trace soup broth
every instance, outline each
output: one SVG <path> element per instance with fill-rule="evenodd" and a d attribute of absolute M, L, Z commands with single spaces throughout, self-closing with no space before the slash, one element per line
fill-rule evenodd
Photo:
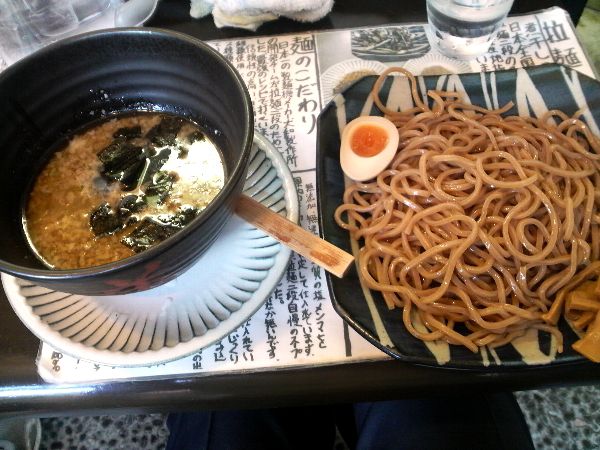
<path fill-rule="evenodd" d="M 151 113 L 136 113 L 112 118 L 74 135 L 64 147 L 55 153 L 36 179 L 27 200 L 23 222 L 26 235 L 37 256 L 48 266 L 57 269 L 72 269 L 96 266 L 126 258 L 153 246 L 182 229 L 205 208 L 223 187 L 225 175 L 220 153 L 216 146 L 196 124 L 189 120 L 172 115 Z"/>

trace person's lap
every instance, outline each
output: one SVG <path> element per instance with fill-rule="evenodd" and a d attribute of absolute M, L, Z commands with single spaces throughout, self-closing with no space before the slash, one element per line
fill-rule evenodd
<path fill-rule="evenodd" d="M 534 449 L 521 411 L 511 393 L 488 395 L 466 395 L 459 397 L 390 401 L 349 405 L 231 411 L 213 411 L 171 414 L 167 420 L 171 433 L 166 450 L 235 449 L 333 449 L 336 425 L 351 448 L 364 449 L 509 449 Z"/>

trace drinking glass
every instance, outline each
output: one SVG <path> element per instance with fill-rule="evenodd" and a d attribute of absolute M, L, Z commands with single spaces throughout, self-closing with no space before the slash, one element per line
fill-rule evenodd
<path fill-rule="evenodd" d="M 458 59 L 470 59 L 486 52 L 495 36 L 508 14 L 513 4 L 513 0 L 427 0 L 427 10 L 428 20 L 435 46 L 445 55 Z"/>
<path fill-rule="evenodd" d="M 158 0 L 4 0 L 0 0 L 0 62 L 11 64 L 41 47 L 65 37 L 95 29 L 141 25 L 153 12 Z"/>

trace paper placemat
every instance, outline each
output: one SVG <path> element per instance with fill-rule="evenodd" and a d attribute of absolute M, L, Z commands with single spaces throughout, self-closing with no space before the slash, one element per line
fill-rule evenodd
<path fill-rule="evenodd" d="M 568 14 L 558 7 L 536 13 L 508 18 L 488 53 L 470 61 L 452 60 L 441 55 L 430 46 L 427 24 L 405 24 L 301 34 L 213 41 L 209 43 L 234 64 L 246 82 L 253 101 L 256 128 L 274 144 L 284 157 L 293 174 L 300 200 L 300 224 L 318 235 L 316 179 L 316 117 L 329 99 L 350 82 L 367 74 L 374 74 L 389 66 L 402 66 L 417 74 L 493 71 L 551 63 L 563 64 L 594 78 L 595 73 L 576 35 Z M 330 301 L 323 270 L 294 254 L 285 276 L 264 306 L 239 328 L 224 339 L 187 357 L 164 364 L 135 368 L 112 367 L 78 360 L 61 353 L 43 343 L 38 357 L 38 371 L 45 381 L 57 383 L 177 376 L 341 363 L 388 358 L 385 354 L 368 343 L 345 324 L 334 311 Z M 375 47 L 364 43 L 376 41 Z"/>

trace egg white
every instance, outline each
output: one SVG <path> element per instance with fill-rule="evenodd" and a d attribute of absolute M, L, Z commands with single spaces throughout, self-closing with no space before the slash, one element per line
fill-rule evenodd
<path fill-rule="evenodd" d="M 342 133 L 340 149 L 340 162 L 343 172 L 350 178 L 356 181 L 365 181 L 374 178 L 387 167 L 394 157 L 398 148 L 399 138 L 399 134 L 395 125 L 389 120 L 380 116 L 362 116 L 353 120 L 346 125 Z M 365 125 L 372 125 L 381 128 L 386 132 L 388 139 L 384 149 L 376 155 L 368 157 L 364 157 L 357 154 L 352 150 L 351 145 L 352 137 L 356 129 Z"/>

